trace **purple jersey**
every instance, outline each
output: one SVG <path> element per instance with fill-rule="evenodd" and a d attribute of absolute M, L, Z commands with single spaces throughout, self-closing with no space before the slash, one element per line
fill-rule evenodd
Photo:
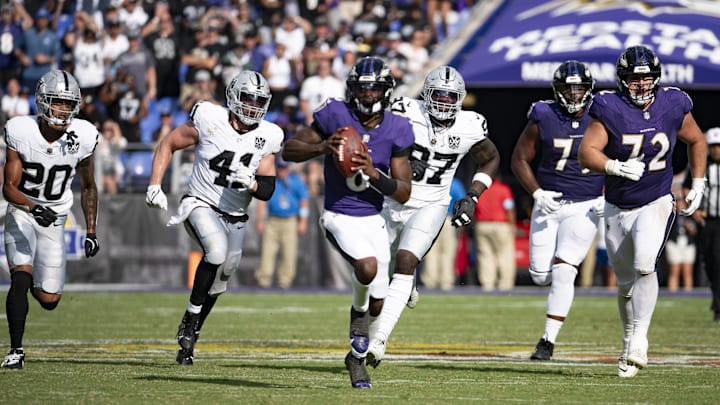
<path fill-rule="evenodd" d="M 0 23 L 0 69 L 8 69 L 17 67 L 17 57 L 15 56 L 15 52 L 18 48 L 23 36 L 23 32 L 22 28 L 19 24 L 13 23 L 8 24 Z"/>
<path fill-rule="evenodd" d="M 570 117 L 563 113 L 562 107 L 556 101 L 542 101 L 533 103 L 528 113 L 528 119 L 537 123 L 540 135 L 540 159 L 536 175 L 537 180 L 542 189 L 555 191 L 563 193 L 561 200 L 584 201 L 596 198 L 602 195 L 604 176 L 581 168 L 577 158 L 578 150 L 589 121 L 589 116 L 586 111 L 581 117 Z"/>
<path fill-rule="evenodd" d="M 590 116 L 603 122 L 608 132 L 608 142 L 603 152 L 611 159 L 617 159 L 621 161 L 644 155 L 643 160 L 646 164 L 646 171 L 638 182 L 616 176 L 606 176 L 606 201 L 624 209 L 637 208 L 670 193 L 673 174 L 672 163 L 672 155 L 677 139 L 677 134 L 686 114 L 692 110 L 692 101 L 686 93 L 674 87 L 659 88 L 655 100 L 645 112 L 616 92 L 601 92 L 595 96 L 590 108 Z"/>
<path fill-rule="evenodd" d="M 355 113 L 346 102 L 336 99 L 329 99 L 314 114 L 315 125 L 320 129 L 320 134 L 325 140 L 333 135 L 336 130 L 345 126 L 351 126 L 357 130 L 366 144 L 376 169 L 388 175 L 391 157 L 405 151 L 413 145 L 414 139 L 412 128 L 408 119 L 385 111 L 383 121 L 376 127 L 369 130 L 363 127 Z M 326 154 L 324 161 L 325 191 L 325 199 L 324 208 L 329 211 L 352 216 L 365 216 L 378 214 L 381 210 L 384 198 L 382 194 L 372 188 L 360 193 L 353 192 L 347 187 L 345 178 L 337 169 L 331 154 Z"/>

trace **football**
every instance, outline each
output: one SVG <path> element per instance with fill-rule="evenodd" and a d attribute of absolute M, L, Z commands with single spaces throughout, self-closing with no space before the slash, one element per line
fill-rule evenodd
<path fill-rule="evenodd" d="M 345 143 L 341 149 L 334 155 L 335 165 L 345 178 L 351 177 L 356 173 L 350 170 L 354 165 L 351 159 L 355 151 L 367 151 L 367 145 L 362 140 L 362 138 L 355 128 L 349 126 L 347 127 L 343 127 L 341 134 L 347 138 Z"/>

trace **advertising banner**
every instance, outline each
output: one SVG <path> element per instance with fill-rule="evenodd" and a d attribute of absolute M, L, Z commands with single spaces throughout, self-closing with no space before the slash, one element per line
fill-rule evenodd
<path fill-rule="evenodd" d="M 588 64 L 599 86 L 615 87 L 615 64 L 618 57 L 626 47 L 640 44 L 648 46 L 656 52 L 662 64 L 662 83 L 688 89 L 720 89 L 720 2 L 695 0 L 657 1 L 507 0 L 479 30 L 452 62 L 464 77 L 470 87 L 545 86 L 551 81 L 554 69 L 565 60 L 576 59 Z"/>

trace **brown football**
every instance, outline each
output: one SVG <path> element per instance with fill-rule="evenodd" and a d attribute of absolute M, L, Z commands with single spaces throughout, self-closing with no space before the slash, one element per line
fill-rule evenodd
<path fill-rule="evenodd" d="M 350 160 L 356 151 L 367 151 L 367 145 L 362 140 L 362 138 L 355 128 L 349 126 L 347 127 L 343 127 L 342 131 L 342 135 L 346 137 L 345 143 L 338 153 L 334 154 L 334 158 L 336 166 L 341 173 L 346 177 L 351 177 L 355 174 L 351 169 L 355 164 Z"/>

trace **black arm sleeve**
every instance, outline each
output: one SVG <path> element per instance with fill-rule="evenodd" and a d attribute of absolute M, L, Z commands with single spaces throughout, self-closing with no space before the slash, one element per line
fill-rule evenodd
<path fill-rule="evenodd" d="M 372 186 L 383 194 L 389 196 L 393 195 L 397 189 L 397 180 L 389 177 L 383 173 L 379 171 L 379 179 L 370 181 Z"/>
<path fill-rule="evenodd" d="M 257 189 L 252 195 L 256 198 L 263 201 L 268 201 L 272 196 L 274 192 L 275 188 L 275 176 L 256 176 L 255 179 L 257 182 Z"/>

